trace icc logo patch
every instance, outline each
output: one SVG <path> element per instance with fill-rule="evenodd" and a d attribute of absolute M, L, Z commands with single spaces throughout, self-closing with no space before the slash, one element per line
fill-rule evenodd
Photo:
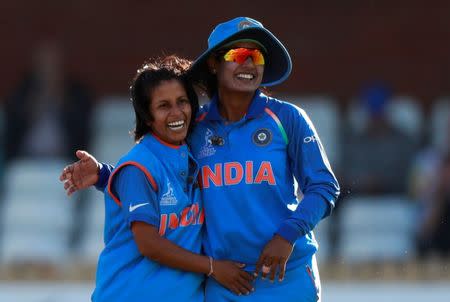
<path fill-rule="evenodd" d="M 269 144 L 271 142 L 272 138 L 272 134 L 270 130 L 266 128 L 262 128 L 264 129 L 259 129 L 256 131 L 254 133 L 252 137 L 253 138 L 253 142 L 258 146 L 265 146 Z"/>

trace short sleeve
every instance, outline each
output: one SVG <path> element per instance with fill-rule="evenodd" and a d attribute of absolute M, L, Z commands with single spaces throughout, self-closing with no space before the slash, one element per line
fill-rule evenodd
<path fill-rule="evenodd" d="M 122 204 L 122 208 L 124 212 L 128 225 L 135 221 L 139 221 L 147 223 L 156 227 L 159 227 L 160 213 L 157 195 L 143 171 L 142 171 L 137 167 L 132 165 L 128 165 L 121 168 L 115 175 L 112 185 L 112 189 L 115 193 Z"/>

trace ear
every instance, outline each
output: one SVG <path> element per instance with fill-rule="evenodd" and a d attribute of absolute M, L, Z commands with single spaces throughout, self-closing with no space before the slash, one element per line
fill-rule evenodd
<path fill-rule="evenodd" d="M 207 59 L 207 63 L 209 71 L 209 72 L 213 74 L 216 74 L 217 70 L 217 67 L 218 63 L 214 55 L 212 55 Z"/>

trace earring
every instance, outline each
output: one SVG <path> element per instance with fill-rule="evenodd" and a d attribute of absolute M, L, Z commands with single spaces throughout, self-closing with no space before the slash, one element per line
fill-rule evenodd
<path fill-rule="evenodd" d="M 216 74 L 216 69 L 212 68 L 214 69 L 211 70 L 212 74 Z"/>

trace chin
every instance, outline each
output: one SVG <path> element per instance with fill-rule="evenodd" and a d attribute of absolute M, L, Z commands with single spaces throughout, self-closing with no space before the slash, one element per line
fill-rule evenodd
<path fill-rule="evenodd" d="M 181 133 L 178 135 L 174 136 L 172 141 L 174 142 L 171 144 L 180 145 L 185 141 L 187 135 L 187 131 L 186 133 Z"/>
<path fill-rule="evenodd" d="M 235 87 L 234 88 L 233 90 L 237 92 L 242 92 L 251 93 L 255 91 L 260 86 L 250 85 L 252 86 L 247 86 L 247 85 L 244 87 L 240 85 Z"/>

